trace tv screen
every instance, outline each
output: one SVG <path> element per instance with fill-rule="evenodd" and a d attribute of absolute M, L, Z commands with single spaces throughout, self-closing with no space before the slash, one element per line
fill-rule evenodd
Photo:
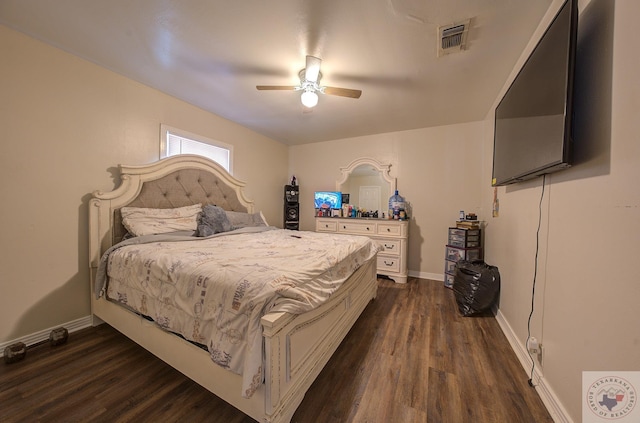
<path fill-rule="evenodd" d="M 340 209 L 342 206 L 342 193 L 333 191 L 322 191 L 318 192 L 315 192 L 315 208 L 318 209 L 322 208 L 329 209 Z"/>
<path fill-rule="evenodd" d="M 570 167 L 570 156 L 572 116 L 572 98 L 578 18 L 577 0 L 567 0 L 561 8 L 510 86 L 495 111 L 495 129 L 492 186 L 511 184 Z"/>

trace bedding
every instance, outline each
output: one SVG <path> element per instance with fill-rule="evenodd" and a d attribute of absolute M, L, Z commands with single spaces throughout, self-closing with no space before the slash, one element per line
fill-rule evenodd
<path fill-rule="evenodd" d="M 162 328 L 179 334 L 191 341 L 206 345 L 213 362 L 242 376 L 242 396 L 249 399 L 264 380 L 261 316 L 267 313 L 280 312 L 299 314 L 314 309 L 329 299 L 352 273 L 377 253 L 377 246 L 367 237 L 292 231 L 265 226 L 261 213 L 242 213 L 244 221 L 248 226 L 199 238 L 188 236 L 188 232 L 137 237 L 119 243 L 104 254 L 97 273 L 95 291 L 98 295 L 105 292 L 107 297 L 151 318 Z"/>

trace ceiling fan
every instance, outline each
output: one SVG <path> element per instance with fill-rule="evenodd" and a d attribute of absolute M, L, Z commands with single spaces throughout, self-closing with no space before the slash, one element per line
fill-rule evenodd
<path fill-rule="evenodd" d="M 321 59 L 313 56 L 306 56 L 306 67 L 299 72 L 300 85 L 296 86 L 277 86 L 259 85 L 255 87 L 259 90 L 287 90 L 302 91 L 301 100 L 302 104 L 306 107 L 311 108 L 317 105 L 318 99 L 317 93 L 353 98 L 357 99 L 361 96 L 362 91 L 358 90 L 325 86 L 320 86 L 320 81 L 322 77 L 320 70 Z"/>

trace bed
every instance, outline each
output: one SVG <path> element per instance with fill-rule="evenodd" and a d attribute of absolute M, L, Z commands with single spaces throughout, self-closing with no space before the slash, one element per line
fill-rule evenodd
<path fill-rule="evenodd" d="M 260 422 L 289 422 L 308 389 L 377 291 L 376 264 L 376 246 L 362 244 L 362 238 L 292 231 L 269 227 L 244 194 L 244 183 L 236 179 L 215 163 L 200 156 L 182 155 L 139 166 L 119 166 L 121 184 L 112 192 L 94 192 L 89 204 L 91 292 L 91 305 L 94 324 L 109 324 L 161 359 L 239 410 Z M 274 286 L 279 296 L 255 307 L 258 300 L 251 300 L 251 313 L 240 310 L 238 314 L 255 314 L 253 310 L 265 310 L 255 319 L 259 338 L 251 343 L 261 348 L 241 347 L 246 353 L 237 365 L 223 366 L 234 360 L 216 360 L 214 344 L 227 336 L 203 336 L 205 323 L 198 318 L 196 339 L 190 339 L 192 333 L 182 334 L 165 322 L 151 320 L 146 295 L 141 306 L 134 289 L 126 287 L 123 280 L 129 278 L 141 283 L 141 271 L 130 270 L 129 261 L 133 255 L 152 248 L 172 248 L 179 244 L 187 256 L 201 255 L 199 247 L 212 243 L 213 251 L 246 250 L 236 246 L 266 245 L 270 249 L 264 262 L 250 262 L 251 274 L 259 274 L 268 281 L 266 290 Z M 189 233 L 175 232 L 176 240 L 155 239 L 156 235 L 130 237 L 126 225 L 132 209 L 189 209 L 198 205 L 212 209 L 223 208 L 230 217 L 236 215 L 259 223 L 222 233 L 206 234 L 197 240 Z M 288 256 L 278 246 L 299 241 L 310 250 L 319 249 L 317 242 L 323 242 L 333 262 L 313 265 L 314 272 L 302 271 L 273 279 L 267 274 L 273 267 L 270 260 L 283 260 Z M 308 300 L 308 294 L 296 291 L 289 295 L 273 280 L 287 279 L 287 288 L 294 278 L 303 286 L 322 292 L 320 300 Z M 228 299 L 236 308 L 238 291 L 244 293 L 245 285 L 234 287 L 220 299 L 214 300 L 221 304 Z M 216 279 L 217 269 L 235 261 L 222 254 L 210 254 L 226 264 L 206 270 L 211 280 Z M 170 273 L 185 260 L 177 258 L 165 266 L 172 271 L 147 270 L 152 273 Z M 124 276 L 118 277 L 114 269 L 112 286 L 106 273 L 110 261 L 113 269 L 125 268 Z M 336 252 L 342 249 L 351 250 L 346 258 Z M 252 250 L 243 255 L 256 258 L 259 253 Z M 209 288 L 210 292 L 223 292 L 226 288 Z M 172 251 L 162 257 L 181 257 Z M 115 265 L 118 255 L 125 265 Z M 168 303 L 162 293 L 159 304 Z M 257 373 L 246 371 L 260 366 Z M 220 273 L 240 272 L 234 269 Z M 247 280 L 245 273 L 238 280 Z M 160 283 L 164 290 L 169 283 Z M 295 259 L 297 263 L 303 260 L 301 256 Z"/>

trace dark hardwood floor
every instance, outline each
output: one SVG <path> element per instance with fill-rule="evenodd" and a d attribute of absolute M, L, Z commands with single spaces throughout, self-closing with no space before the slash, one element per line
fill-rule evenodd
<path fill-rule="evenodd" d="M 553 422 L 535 391 L 528 384 L 528 377 L 493 317 L 463 317 L 458 313 L 453 293 L 439 282 L 410 278 L 407 285 L 399 285 L 381 278 L 377 299 L 369 305 L 311 388 L 293 417 L 292 422 L 434 422 L 459 423 Z M 249 423 L 253 421 L 106 325 L 71 333 L 66 344 L 53 348 L 47 343 L 29 349 L 23 361 L 11 364 L 0 363 L 0 422 L 228 422 Z"/>

